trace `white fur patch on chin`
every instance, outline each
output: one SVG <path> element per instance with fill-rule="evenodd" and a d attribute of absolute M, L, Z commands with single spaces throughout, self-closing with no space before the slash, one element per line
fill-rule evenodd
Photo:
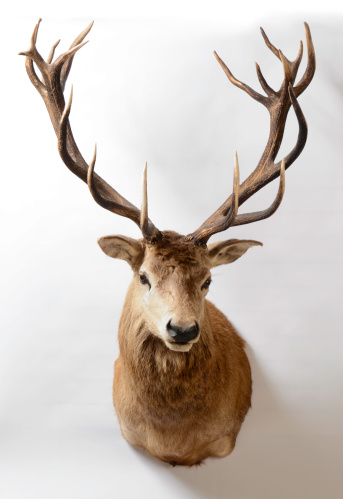
<path fill-rule="evenodd" d="M 184 344 L 178 344 L 174 343 L 166 342 L 166 345 L 170 350 L 178 352 L 188 352 L 191 348 L 193 345 L 192 343 Z"/>

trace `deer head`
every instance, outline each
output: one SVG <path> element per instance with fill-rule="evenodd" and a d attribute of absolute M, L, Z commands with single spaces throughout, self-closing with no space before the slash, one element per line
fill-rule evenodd
<path fill-rule="evenodd" d="M 26 56 L 26 69 L 30 79 L 44 100 L 58 139 L 58 149 L 63 161 L 72 172 L 88 184 L 91 193 L 96 202 L 107 210 L 133 220 L 140 228 L 143 238 L 136 240 L 123 236 L 106 236 L 99 239 L 100 248 L 110 257 L 124 260 L 130 264 L 134 273 L 131 290 L 138 306 L 143 311 L 152 333 L 161 338 L 171 350 L 188 351 L 200 337 L 202 326 L 204 300 L 211 282 L 211 268 L 233 262 L 241 256 L 252 246 L 261 245 L 258 241 L 232 239 L 208 245 L 211 236 L 230 227 L 255 222 L 270 217 L 280 205 L 285 189 L 285 170 L 293 163 L 303 150 L 307 137 L 307 125 L 297 98 L 307 87 L 313 78 L 315 67 L 315 56 L 309 28 L 305 22 L 308 57 L 306 70 L 298 83 L 294 85 L 303 52 L 302 42 L 295 61 L 289 61 L 268 39 L 263 30 L 262 34 L 267 46 L 282 63 L 284 76 L 280 89 L 276 91 L 269 86 L 256 63 L 257 76 L 266 95 L 262 95 L 235 78 L 215 51 L 215 56 L 230 81 L 266 107 L 270 115 L 270 132 L 266 147 L 256 168 L 244 182 L 240 185 L 237 153 L 235 157 L 234 177 L 232 193 L 222 205 L 196 230 L 187 236 L 182 236 L 173 232 L 158 230 L 148 217 L 147 190 L 147 175 L 145 166 L 143 186 L 143 201 L 141 211 L 123 197 L 94 172 L 96 149 L 89 167 L 83 158 L 74 140 L 69 121 L 72 98 L 72 92 L 66 106 L 63 92 L 75 53 L 85 44 L 84 39 L 91 29 L 92 24 L 77 37 L 68 51 L 61 55 L 52 63 L 57 42 L 53 47 L 46 62 L 35 48 L 40 19 L 32 35 L 30 50 L 20 53 Z M 274 201 L 267 209 L 252 213 L 238 214 L 238 208 L 255 193 L 277 177 L 280 177 L 278 191 Z M 281 161 L 274 163 L 282 142 L 287 115 L 292 105 L 299 127 L 298 139 L 292 151 Z M 38 78 L 34 68 L 34 62 L 41 72 L 42 80 Z"/>
<path fill-rule="evenodd" d="M 213 243 L 207 247 L 197 245 L 183 236 L 171 231 L 164 231 L 162 240 L 155 244 L 150 243 L 143 239 L 137 240 L 122 236 L 107 236 L 100 238 L 98 242 L 102 250 L 110 257 L 122 259 L 128 262 L 132 268 L 134 274 L 129 293 L 135 305 L 148 326 L 151 333 L 162 339 L 167 347 L 176 351 L 189 351 L 193 344 L 198 341 L 204 324 L 203 307 L 205 298 L 211 283 L 211 268 L 219 265 L 233 262 L 246 252 L 249 247 L 262 244 L 256 241 L 234 239 L 218 243 Z"/>

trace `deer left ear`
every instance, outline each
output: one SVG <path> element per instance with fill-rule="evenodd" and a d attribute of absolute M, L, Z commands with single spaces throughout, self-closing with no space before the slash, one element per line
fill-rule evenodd
<path fill-rule="evenodd" d="M 124 236 L 118 235 L 114 235 L 112 236 L 105 236 L 98 239 L 98 243 L 103 252 L 107 255 L 113 258 L 121 259 L 127 261 L 132 268 L 134 268 L 141 263 L 144 253 L 144 247 L 141 241 Z"/>
<path fill-rule="evenodd" d="M 211 268 L 224 264 L 232 263 L 243 255 L 250 247 L 255 246 L 260 246 L 264 245 L 260 242 L 252 240 L 242 240 L 232 239 L 230 240 L 224 241 L 210 244 L 208 247 L 208 254 L 210 261 Z"/>

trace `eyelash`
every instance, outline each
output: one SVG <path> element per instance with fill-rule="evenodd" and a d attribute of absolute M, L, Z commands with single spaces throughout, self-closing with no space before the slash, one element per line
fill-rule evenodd
<path fill-rule="evenodd" d="M 212 281 L 211 277 L 210 279 L 209 277 L 204 283 L 201 288 L 202 289 L 208 289 Z"/>
<path fill-rule="evenodd" d="M 139 278 L 141 283 L 144 285 L 148 284 L 150 288 L 151 288 L 151 287 L 150 283 L 145 274 L 139 274 Z"/>

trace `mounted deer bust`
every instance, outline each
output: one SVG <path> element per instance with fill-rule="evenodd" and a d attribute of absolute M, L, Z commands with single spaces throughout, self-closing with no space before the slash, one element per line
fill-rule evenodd
<path fill-rule="evenodd" d="M 84 45 L 83 41 L 91 28 L 92 24 L 76 38 L 69 50 L 52 62 L 57 43 L 53 46 L 46 63 L 36 49 L 39 21 L 32 35 L 30 50 L 21 53 L 26 56 L 26 69 L 30 79 L 45 102 L 58 139 L 58 148 L 65 165 L 88 185 L 94 200 L 104 208 L 134 221 L 141 231 L 144 238 L 137 240 L 122 236 L 106 236 L 99 239 L 100 248 L 110 257 L 125 260 L 133 269 L 133 278 L 128 290 L 119 325 L 120 356 L 115 363 L 113 398 L 122 434 L 130 444 L 147 449 L 154 456 L 167 463 L 193 466 L 208 457 L 224 457 L 232 452 L 239 431 L 251 403 L 251 376 L 249 363 L 244 350 L 244 342 L 224 315 L 211 303 L 205 299 L 211 280 L 211 268 L 233 262 L 244 254 L 250 247 L 260 245 L 258 241 L 233 239 L 207 245 L 211 236 L 232 227 L 265 219 L 273 214 L 281 203 L 285 184 L 285 170 L 293 163 L 303 150 L 307 137 L 307 125 L 297 99 L 310 83 L 315 71 L 315 56 L 309 28 L 305 23 L 308 55 L 307 69 L 298 84 L 294 85 L 302 54 L 302 43 L 296 60 L 290 61 L 270 43 L 262 29 L 262 34 L 267 46 L 280 60 L 283 66 L 284 78 L 280 90 L 275 91 L 267 84 L 257 64 L 257 75 L 266 96 L 260 94 L 235 78 L 216 52 L 215 56 L 230 81 L 266 107 L 270 114 L 270 135 L 261 159 L 252 174 L 240 185 L 237 154 L 235 160 L 233 191 L 226 201 L 194 232 L 186 236 L 169 231 L 159 231 L 148 217 L 146 167 L 144 173 L 142 210 L 137 208 L 119 194 L 94 172 L 96 153 L 89 167 L 75 144 L 69 121 L 71 101 L 65 106 L 63 92 L 75 53 Z M 238 208 L 257 191 L 280 176 L 278 192 L 272 205 L 263 211 L 237 215 Z M 280 162 L 274 163 L 282 141 L 287 115 L 292 105 L 299 125 L 298 139 L 292 151 Z M 34 62 L 42 75 L 41 81 L 35 72 Z"/>

